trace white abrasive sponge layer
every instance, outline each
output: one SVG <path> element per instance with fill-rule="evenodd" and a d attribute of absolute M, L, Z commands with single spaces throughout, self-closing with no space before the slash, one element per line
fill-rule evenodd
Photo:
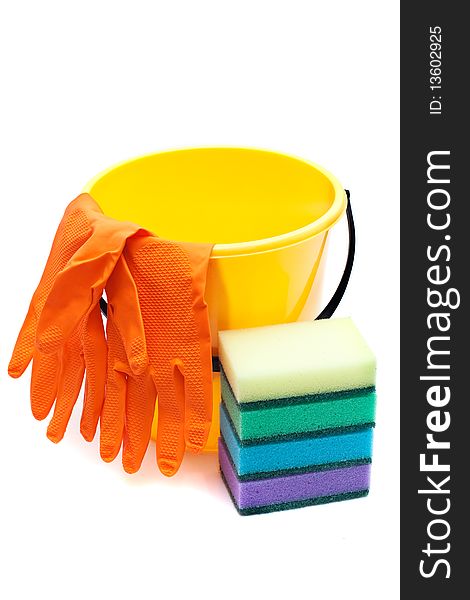
<path fill-rule="evenodd" d="M 338 318 L 315 321 L 299 322 L 245 329 L 223 331 L 219 333 L 219 358 L 227 378 L 238 402 L 249 402 L 329 393 L 375 386 L 376 361 L 374 355 L 350 318 Z"/>

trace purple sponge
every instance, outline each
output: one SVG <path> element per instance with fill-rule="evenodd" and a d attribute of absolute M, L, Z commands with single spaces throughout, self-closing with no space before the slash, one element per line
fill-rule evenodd
<path fill-rule="evenodd" d="M 355 498 L 367 495 L 369 487 L 370 473 L 370 464 L 365 464 L 277 477 L 261 478 L 240 481 L 236 474 L 223 440 L 219 438 L 219 460 L 223 478 L 238 511 L 243 515 L 276 511 L 316 504 Z"/>

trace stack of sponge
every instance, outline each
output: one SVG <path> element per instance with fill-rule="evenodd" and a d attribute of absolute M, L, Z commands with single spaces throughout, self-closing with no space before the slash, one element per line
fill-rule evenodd
<path fill-rule="evenodd" d="M 302 322 L 219 332 L 222 401 L 220 420 L 219 459 L 222 476 L 240 514 L 255 514 L 365 496 L 368 492 L 372 451 L 372 433 L 375 417 L 375 357 L 350 319 L 332 319 L 312 322 Z"/>

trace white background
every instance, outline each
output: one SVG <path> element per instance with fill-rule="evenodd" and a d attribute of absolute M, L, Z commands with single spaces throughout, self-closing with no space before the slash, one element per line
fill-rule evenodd
<path fill-rule="evenodd" d="M 0 373 L 1 390 L 0 597 L 10 600 L 28 598 L 218 598 L 319 598 L 380 599 L 398 598 L 398 462 L 399 458 L 398 353 L 398 2 L 285 0 L 141 1 L 17 1 L 2 4 L 0 19 L 1 81 L 1 263 L 2 267 Z M 219 478 L 216 456 L 188 457 L 177 477 L 166 479 L 156 469 L 152 445 L 139 473 L 130 477 L 121 470 L 119 458 L 111 465 L 100 462 L 97 443 L 87 444 L 78 435 L 78 409 L 63 442 L 56 447 L 45 437 L 46 422 L 37 423 L 30 414 L 28 397 L 29 373 L 16 382 L 6 376 L 7 361 L 64 208 L 92 175 L 119 160 L 165 148 L 214 144 L 262 147 L 299 155 L 323 165 L 351 190 L 358 235 L 356 263 L 351 283 L 338 314 L 352 315 L 378 356 L 378 406 L 371 494 L 367 499 L 252 517 L 238 517 Z M 328 289 L 334 288 L 345 258 L 346 229 L 343 222 L 332 234 Z"/>

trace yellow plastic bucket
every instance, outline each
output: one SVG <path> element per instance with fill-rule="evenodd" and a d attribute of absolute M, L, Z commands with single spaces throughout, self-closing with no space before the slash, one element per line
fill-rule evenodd
<path fill-rule="evenodd" d="M 344 214 L 347 203 L 345 192 L 336 178 L 322 168 L 308 161 L 287 155 L 258 149 L 220 147 L 216 148 L 194 148 L 162 152 L 143 156 L 120 163 L 99 174 L 86 185 L 84 190 L 92 195 L 106 214 L 117 219 L 133 221 L 162 237 L 182 241 L 215 243 L 209 265 L 206 294 L 210 318 L 214 354 L 217 355 L 217 334 L 219 330 L 249 327 L 311 319 L 318 314 L 327 235 L 329 230 Z M 217 417 L 220 397 L 218 374 L 214 373 L 214 412 Z M 215 450 L 219 421 L 215 417 L 207 450 Z"/>

